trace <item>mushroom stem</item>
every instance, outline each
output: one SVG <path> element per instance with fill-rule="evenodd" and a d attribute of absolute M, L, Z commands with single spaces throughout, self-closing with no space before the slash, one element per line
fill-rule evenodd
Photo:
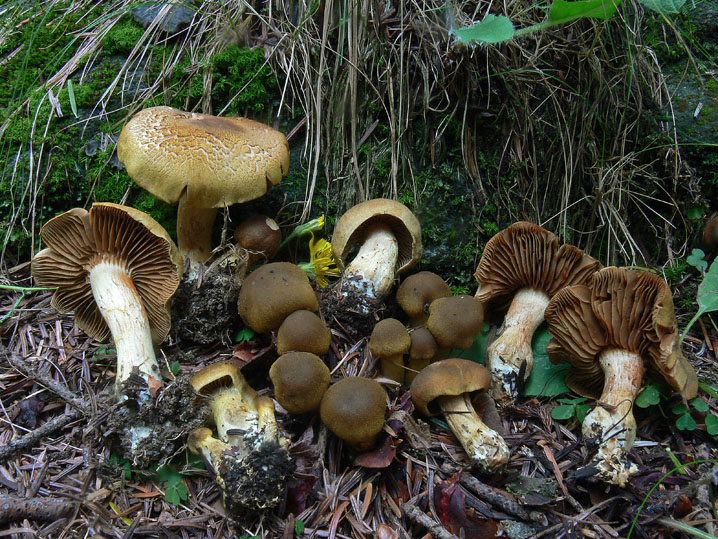
<path fill-rule="evenodd" d="M 535 331 L 544 320 L 544 312 L 550 299 L 547 294 L 539 290 L 531 288 L 523 288 L 516 292 L 505 317 L 501 334 L 489 347 L 487 351 L 487 365 L 492 377 L 492 395 L 498 405 L 505 406 L 514 402 L 518 396 L 518 389 L 523 381 L 527 379 L 533 367 L 534 360 L 532 352 L 532 338 Z M 525 362 L 523 380 L 519 381 L 519 374 Z"/>
<path fill-rule="evenodd" d="M 600 445 L 594 459 L 599 471 L 599 476 L 606 481 L 623 487 L 628 479 L 637 471 L 637 467 L 628 461 L 628 454 L 635 440 L 636 434 L 636 422 L 632 412 L 633 403 L 642 385 L 645 370 L 643 361 L 639 355 L 622 349 L 609 348 L 599 354 L 599 361 L 605 376 L 604 388 L 598 404 L 584 419 L 582 430 L 584 438 L 597 439 Z"/>
<path fill-rule="evenodd" d="M 189 258 L 193 266 L 204 263 L 210 256 L 212 249 L 212 231 L 218 208 L 202 208 L 190 205 L 187 201 L 187 191 L 185 190 L 178 203 L 177 224 L 177 241 L 179 250 L 185 258 Z"/>
<path fill-rule="evenodd" d="M 147 314 L 130 275 L 123 265 L 110 261 L 101 261 L 93 265 L 89 273 L 89 279 L 95 301 L 112 335 L 117 351 L 117 374 L 115 382 L 115 390 L 119 395 L 122 383 L 128 378 L 136 367 L 140 375 L 147 383 L 151 379 L 160 380 L 160 370 L 155 354 Z"/>
<path fill-rule="evenodd" d="M 403 358 L 403 354 L 397 354 L 399 355 L 384 356 L 380 358 L 381 372 L 384 377 L 389 378 L 400 383 L 404 381 L 405 375 L 404 363 Z"/>
<path fill-rule="evenodd" d="M 349 288 L 355 289 L 362 296 L 370 298 L 382 298 L 389 292 L 394 282 L 396 266 L 398 258 L 398 242 L 392 231 L 390 226 L 384 223 L 376 223 L 368 227 L 363 242 L 357 255 L 346 268 L 342 280 L 342 286 L 345 291 Z"/>
<path fill-rule="evenodd" d="M 469 393 L 465 393 L 457 396 L 439 396 L 436 400 L 451 430 L 457 438 L 469 457 L 473 466 L 486 473 L 494 472 L 508 463 L 510 454 L 509 450 L 505 442 L 499 434 L 484 424 L 472 406 Z"/>

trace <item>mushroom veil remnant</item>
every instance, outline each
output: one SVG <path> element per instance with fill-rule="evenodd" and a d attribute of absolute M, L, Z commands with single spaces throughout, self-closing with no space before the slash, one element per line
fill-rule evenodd
<path fill-rule="evenodd" d="M 544 311 L 551 297 L 563 287 L 575 284 L 584 284 L 599 267 L 600 263 L 576 247 L 566 244 L 561 245 L 557 236 L 537 225 L 526 222 L 518 222 L 497 234 L 487 243 L 475 274 L 479 286 L 475 296 L 482 304 L 486 313 L 507 310 L 500 335 L 487 349 L 487 366 L 491 373 L 493 382 L 491 391 L 498 405 L 507 405 L 515 401 L 518 395 L 518 389 L 528 377 L 533 367 L 533 357 L 531 345 L 534 332 L 544 320 Z M 519 374 L 524 371 L 523 380 L 519 380 Z"/>
<path fill-rule="evenodd" d="M 117 351 L 117 373 L 115 387 L 119 396 L 122 383 L 135 371 L 147 382 L 151 392 L 160 386 L 160 371 L 153 346 L 165 340 L 170 328 L 169 300 L 179 285 L 182 268 L 182 257 L 166 231 L 148 215 L 132 208 L 110 203 L 95 203 L 89 212 L 78 207 L 52 219 L 43 226 L 40 235 L 47 246 L 32 259 L 32 274 L 39 286 L 58 287 L 51 304 L 60 312 L 75 311 L 76 325 L 95 340 L 104 341 L 111 335 Z"/>
<path fill-rule="evenodd" d="M 337 222 L 332 239 L 332 248 L 337 264 L 343 271 L 341 282 L 342 291 L 348 294 L 352 294 L 370 304 L 387 295 L 394 283 L 396 275 L 412 267 L 419 261 L 422 251 L 420 223 L 413 213 L 404 205 L 396 201 L 388 199 L 372 199 L 359 204 L 349 209 Z M 360 246 L 357 254 L 349 261 L 351 249 L 356 245 Z"/>
<path fill-rule="evenodd" d="M 132 179 L 140 186 L 167 203 L 178 202 L 177 235 L 179 250 L 194 264 L 202 263 L 210 256 L 212 228 L 218 208 L 255 199 L 265 194 L 268 184 L 277 185 L 289 170 L 289 149 L 285 135 L 268 126 L 246 118 L 232 117 L 218 117 L 204 114 L 185 112 L 165 106 L 146 108 L 138 113 L 123 127 L 117 146 L 117 154 Z"/>
<path fill-rule="evenodd" d="M 642 387 L 646 370 L 660 376 L 675 390 L 687 399 L 695 397 L 698 385 L 696 373 L 681 352 L 670 287 L 660 277 L 646 272 L 613 267 L 596 272 L 587 285 L 575 285 L 558 292 L 551 300 L 546 310 L 546 319 L 553 338 L 546 349 L 552 362 L 568 362 L 570 366 L 566 379 L 569 388 L 580 395 L 597 399 L 597 406 L 585 417 L 582 428 L 584 438 L 598 441 L 598 450 L 593 459 L 602 480 L 622 486 L 638 468 L 629 462 L 628 455 L 636 436 L 636 423 L 632 411 L 634 399 Z"/>

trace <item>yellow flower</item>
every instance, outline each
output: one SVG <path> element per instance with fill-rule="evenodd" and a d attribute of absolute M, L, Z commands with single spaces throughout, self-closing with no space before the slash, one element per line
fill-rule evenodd
<path fill-rule="evenodd" d="M 340 273 L 333 256 L 331 248 L 331 243 L 325 239 L 321 238 L 315 242 L 314 234 L 311 231 L 311 238 L 309 242 L 310 260 L 308 263 L 302 263 L 298 264 L 309 276 L 314 277 L 318 286 L 323 287 L 329 284 L 328 277 L 338 277 Z M 323 225 L 323 216 L 321 218 Z"/>
<path fill-rule="evenodd" d="M 323 214 L 319 217 L 311 220 L 301 225 L 299 225 L 280 243 L 280 249 L 292 240 L 322 229 L 325 223 L 325 215 Z"/>

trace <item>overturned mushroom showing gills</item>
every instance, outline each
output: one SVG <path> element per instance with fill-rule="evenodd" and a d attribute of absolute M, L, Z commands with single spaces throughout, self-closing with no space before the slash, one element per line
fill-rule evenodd
<path fill-rule="evenodd" d="M 216 474 L 216 479 L 222 491 L 225 508 L 234 516 L 275 507 L 283 499 L 287 479 L 293 468 L 288 452 L 288 440 L 281 435 L 275 418 L 273 401 L 267 397 L 260 397 L 247 383 L 238 368 L 230 362 L 222 362 L 206 366 L 192 378 L 191 383 L 197 392 L 209 398 L 213 421 L 218 437 L 213 437 L 208 429 L 194 431 L 187 442 L 193 453 L 204 455 Z"/>
<path fill-rule="evenodd" d="M 166 231 L 147 214 L 129 207 L 108 203 L 95 203 L 89 212 L 78 207 L 52 219 L 43 226 L 40 235 L 47 246 L 32 259 L 32 274 L 39 286 L 58 287 L 51 304 L 61 313 L 74 311 L 76 325 L 95 340 L 104 341 L 111 335 L 117 351 L 117 372 L 115 387 L 119 396 L 122 384 L 135 371 L 147 382 L 149 390 L 156 391 L 160 385 L 160 371 L 153 347 L 165 340 L 170 328 L 169 301 L 181 280 L 182 258 Z"/>
<path fill-rule="evenodd" d="M 410 268 L 419 261 L 422 251 L 420 223 L 413 213 L 404 205 L 396 201 L 388 199 L 372 199 L 359 204 L 349 209 L 337 222 L 332 239 L 332 250 L 338 265 L 343 271 L 341 286 L 344 292 L 365 299 L 369 304 L 387 295 L 394 283 L 396 275 Z M 360 245 L 357 255 L 350 261 L 348 259 L 353 245 Z"/>
<path fill-rule="evenodd" d="M 410 389 L 412 400 L 419 411 L 428 416 L 442 415 L 466 452 L 473 466 L 482 472 L 489 473 L 497 471 L 508 463 L 510 455 L 508 447 L 502 437 L 483 422 L 476 412 L 472 404 L 473 397 L 486 391 L 492 382 L 489 372 L 481 365 L 472 361 L 456 358 L 449 358 L 431 364 L 419 372 L 412 383 Z"/>
<path fill-rule="evenodd" d="M 487 244 L 475 274 L 479 285 L 476 295 L 487 313 L 507 310 L 500 335 L 487 349 L 487 365 L 493 378 L 492 393 L 498 405 L 509 405 L 517 399 L 518 391 L 530 374 L 534 363 L 531 346 L 533 334 L 544 320 L 544 311 L 551 297 L 563 287 L 575 284 L 584 284 L 601 265 L 597 261 L 576 247 L 566 244 L 561 245 L 557 236 L 537 225 L 526 222 L 518 222 L 495 235 Z M 523 380 L 518 379 L 523 369 Z"/>
<path fill-rule="evenodd" d="M 598 450 L 593 459 L 601 479 L 623 487 L 637 467 L 629 461 L 628 454 L 636 438 L 636 424 L 632 410 L 634 400 L 641 388 L 646 369 L 659 375 L 674 389 L 687 399 L 695 397 L 698 383 L 694 370 L 681 352 L 670 287 L 661 278 L 650 273 L 622 268 L 610 267 L 595 273 L 588 285 L 571 286 L 557 293 L 551 300 L 546 310 L 546 319 L 553 338 L 546 349 L 552 362 L 568 362 L 570 366 L 566 379 L 567 386 L 579 395 L 598 399 L 597 406 L 585 417 L 582 429 L 584 438 L 598 441 Z"/>
<path fill-rule="evenodd" d="M 213 116 L 204 114 L 184 112 L 164 105 L 145 109 L 137 113 L 124 127 L 118 140 L 117 154 L 132 179 L 140 186 L 167 203 L 178 202 L 177 233 L 179 249 L 194 264 L 202 263 L 210 256 L 212 228 L 218 208 L 255 199 L 265 194 L 268 184 L 277 185 L 287 173 L 289 166 L 289 147 L 284 135 L 268 126 L 246 118 Z"/>

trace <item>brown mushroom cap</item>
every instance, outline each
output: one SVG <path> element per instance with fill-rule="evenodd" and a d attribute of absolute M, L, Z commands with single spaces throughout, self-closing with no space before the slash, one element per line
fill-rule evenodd
<path fill-rule="evenodd" d="M 428 316 L 428 307 L 434 300 L 443 297 L 447 297 L 452 295 L 451 289 L 441 276 L 429 271 L 421 271 L 406 278 L 399 287 L 396 294 L 396 300 L 402 309 L 412 321 L 416 320 L 420 320 Z"/>
<path fill-rule="evenodd" d="M 472 346 L 474 338 L 481 328 L 483 321 L 483 311 L 481 303 L 472 295 L 457 295 L 434 300 L 429 307 L 429 317 L 426 326 L 435 338 L 440 347 L 466 349 Z"/>
<path fill-rule="evenodd" d="M 383 357 L 401 355 L 409 351 L 411 341 L 408 331 L 404 325 L 399 320 L 392 318 L 388 318 L 380 321 L 376 324 L 372 332 L 369 342 L 369 348 L 372 354 L 376 357 Z"/>
<path fill-rule="evenodd" d="M 361 377 L 347 377 L 330 386 L 325 393 L 320 406 L 320 414 L 322 422 L 338 437 L 354 445 L 358 445 L 372 441 L 383 429 L 387 395 L 385 391 L 379 383 L 372 379 Z"/>
<path fill-rule="evenodd" d="M 709 253 L 718 253 L 718 214 L 717 216 L 712 217 L 705 226 L 702 233 L 702 243 L 705 250 Z"/>
<path fill-rule="evenodd" d="M 136 209 L 111 203 L 94 203 L 89 212 L 77 207 L 48 221 L 39 234 L 48 247 L 37 254 L 32 260 L 32 274 L 38 286 L 59 288 L 52 297 L 52 306 L 60 312 L 75 311 L 75 323 L 90 337 L 101 342 L 109 338 L 110 331 L 95 302 L 89 280 L 88 273 L 96 263 L 111 260 L 126 267 L 147 313 L 153 343 L 160 344 L 166 337 L 170 328 L 169 300 L 179 285 L 182 271 L 183 260 L 176 246 L 162 226 L 148 215 Z"/>
<path fill-rule="evenodd" d="M 290 413 L 299 414 L 316 410 L 319 406 L 323 396 L 330 384 L 330 370 L 318 356 L 312 353 L 302 352 L 291 352 L 280 356 L 271 366 L 269 373 L 274 388 L 276 400 Z"/>
<path fill-rule="evenodd" d="M 240 291 L 238 305 L 239 313 L 244 322 L 256 332 L 261 333 L 278 329 L 286 317 L 293 312 L 302 309 L 313 311 L 318 310 L 318 301 L 307 276 L 297 265 L 286 262 L 274 262 L 262 266 L 250 273 L 243 283 Z"/>
<path fill-rule="evenodd" d="M 186 112 L 164 106 L 146 108 L 139 112 L 124 126 L 117 144 L 118 158 L 125 166 L 130 177 L 139 185 L 157 197 L 169 203 L 178 201 L 183 192 L 187 190 L 187 202 L 192 206 L 202 208 L 218 208 L 255 199 L 263 195 L 267 189 L 267 183 L 278 184 L 289 169 L 289 150 L 286 138 L 283 134 L 265 125 L 246 118 L 222 117 Z"/>
<path fill-rule="evenodd" d="M 264 258 L 271 259 L 275 256 L 279 249 L 281 242 L 281 231 L 275 220 L 265 215 L 255 215 L 239 223 L 234 232 L 234 238 L 238 245 L 246 250 L 250 253 L 250 263 Z"/>
<path fill-rule="evenodd" d="M 336 224 L 332 238 L 332 250 L 337 263 L 340 269 L 344 268 L 352 246 L 363 241 L 365 232 L 369 226 L 379 223 L 384 223 L 390 227 L 398 242 L 398 257 L 396 265 L 396 272 L 400 273 L 415 265 L 421 257 L 422 250 L 421 235 L 421 226 L 415 215 L 404 205 L 394 200 L 381 198 L 369 200 L 354 206 L 345 212 Z"/>
<path fill-rule="evenodd" d="M 481 365 L 473 361 L 457 358 L 450 358 L 430 364 L 417 374 L 410 387 L 411 396 L 415 406 L 421 413 L 427 416 L 437 415 L 441 412 L 432 402 L 437 398 L 443 396 L 456 396 L 468 393 L 484 392 L 491 386 L 491 377 L 489 371 Z"/>
<path fill-rule="evenodd" d="M 423 360 L 432 360 L 438 351 L 438 344 L 430 331 L 424 327 L 420 327 L 411 331 L 410 336 L 411 343 L 409 351 L 409 355 L 412 360 L 422 361 Z"/>
<path fill-rule="evenodd" d="M 321 318 L 311 311 L 305 310 L 298 310 L 287 316 L 280 326 L 277 333 L 277 353 L 281 355 L 291 351 L 309 352 L 318 355 L 322 355 L 328 352 L 331 341 L 331 333 Z"/>
<path fill-rule="evenodd" d="M 600 268 L 600 263 L 573 245 L 561 244 L 557 236 L 535 224 L 527 222 L 517 222 L 493 236 L 486 245 L 481 259 L 474 276 L 480 284 L 475 296 L 482 304 L 486 312 L 503 311 L 508 307 L 515 291 L 521 288 L 532 288 L 542 291 L 551 297 L 563 287 L 575 284 L 585 284 L 594 272 Z"/>
<path fill-rule="evenodd" d="M 681 352 L 670 287 L 659 277 L 647 272 L 614 267 L 608 267 L 596 273 L 589 284 L 569 287 L 556 294 L 547 307 L 545 314 L 553 339 L 546 348 L 552 362 L 567 362 L 571 365 L 565 381 L 569 388 L 580 395 L 596 398 L 600 397 L 604 384 L 604 374 L 598 362 L 598 353 L 607 348 L 623 349 L 637 354 L 672 387 L 687 398 L 693 398 L 697 391 L 697 378 L 693 368 Z"/>

